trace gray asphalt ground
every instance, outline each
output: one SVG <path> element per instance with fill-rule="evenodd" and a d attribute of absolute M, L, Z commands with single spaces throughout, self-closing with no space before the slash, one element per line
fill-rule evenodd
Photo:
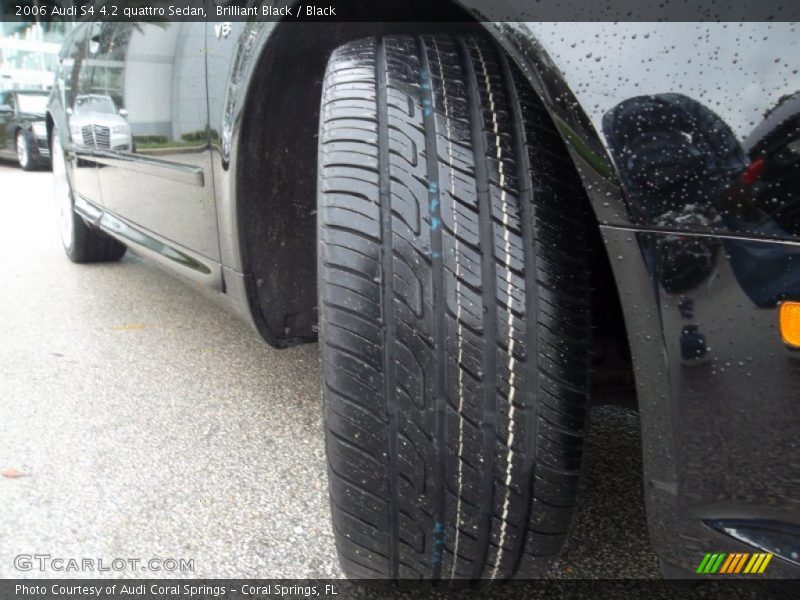
<path fill-rule="evenodd" d="M 316 344 L 280 351 L 269 348 L 256 334 L 191 287 L 130 253 L 117 265 L 73 265 L 64 257 L 57 232 L 49 172 L 26 173 L 7 163 L 0 163 L 0 475 L 0 532 L 0 577 L 62 576 L 54 570 L 21 572 L 14 567 L 15 555 L 39 553 L 68 558 L 194 559 L 194 572 L 119 572 L 115 576 L 262 577 L 267 578 L 340 577 L 329 520 Z M 553 577 L 657 578 L 657 563 L 648 541 L 642 495 L 638 416 L 629 409 L 606 405 L 593 411 L 583 488 L 573 534 Z M 97 577 L 95 572 L 68 575 Z"/>

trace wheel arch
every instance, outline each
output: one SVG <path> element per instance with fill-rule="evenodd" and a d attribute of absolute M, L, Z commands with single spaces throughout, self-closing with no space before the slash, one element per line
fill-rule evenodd
<path fill-rule="evenodd" d="M 614 179 L 612 164 L 596 132 L 547 55 L 534 40 L 509 24 L 473 22 L 465 11 L 463 24 L 395 24 L 390 14 L 381 22 L 324 24 L 318 23 L 278 23 L 260 48 L 242 103 L 240 133 L 231 161 L 235 163 L 235 208 L 238 244 L 250 313 L 263 338 L 274 346 L 283 347 L 316 340 L 316 216 L 317 129 L 322 80 L 330 51 L 350 40 L 371 36 L 455 29 L 484 30 L 498 42 L 521 71 L 541 99 L 568 145 L 582 188 L 599 176 Z M 595 257 L 597 261 L 595 289 L 601 291 L 600 308 L 613 314 L 613 318 L 606 321 L 607 334 L 619 341 L 627 353 L 628 341 L 615 280 L 601 236 L 602 200 L 588 194 L 596 221 Z M 579 151 L 574 151 L 573 140 L 580 139 Z M 563 102 L 565 93 L 574 102 Z"/>
<path fill-rule="evenodd" d="M 350 23 L 280 22 L 266 35 L 255 31 L 242 43 L 231 71 L 228 89 L 246 89 L 238 98 L 232 97 L 229 102 L 242 105 L 226 111 L 230 115 L 240 114 L 242 119 L 230 118 L 230 166 L 233 173 L 232 218 L 238 262 L 242 268 L 245 293 L 251 318 L 264 339 L 273 346 L 285 347 L 316 340 L 316 197 L 317 135 L 322 81 L 329 56 L 336 47 L 355 39 L 372 36 L 440 31 L 444 28 L 462 31 L 478 29 L 477 21 L 469 21 L 466 12 L 455 23 L 426 25 L 395 23 L 399 15 L 389 13 L 375 16 L 370 22 Z M 226 125 L 223 124 L 222 147 L 225 155 Z M 236 81 L 247 71 L 247 82 Z M 453 10 L 462 10 L 453 2 Z"/>
<path fill-rule="evenodd" d="M 47 135 L 48 143 L 49 146 L 52 146 L 52 139 L 53 131 L 55 127 L 55 123 L 54 119 L 50 110 L 48 110 L 45 119 Z"/>

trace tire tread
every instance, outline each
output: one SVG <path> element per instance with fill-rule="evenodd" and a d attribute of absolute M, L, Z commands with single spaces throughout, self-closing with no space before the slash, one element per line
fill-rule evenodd
<path fill-rule="evenodd" d="M 499 47 L 478 34 L 385 37 L 357 40 L 335 50 L 329 62 L 321 101 L 318 210 L 320 321 L 330 485 L 337 546 L 344 569 L 350 577 L 476 579 L 538 576 L 551 565 L 567 535 L 578 486 L 585 430 L 591 340 L 586 202 L 564 145 L 542 104 Z"/>

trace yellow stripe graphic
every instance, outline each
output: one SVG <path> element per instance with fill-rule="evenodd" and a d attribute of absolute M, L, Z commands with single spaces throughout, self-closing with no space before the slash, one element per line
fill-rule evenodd
<path fill-rule="evenodd" d="M 766 568 L 767 564 L 769 563 L 772 558 L 773 554 L 767 554 L 763 562 L 762 562 L 759 570 L 758 573 L 763 573 Z"/>
<path fill-rule="evenodd" d="M 757 563 L 761 560 L 761 554 L 755 553 L 757 554 L 753 554 L 750 560 L 744 570 L 744 573 L 748 574 L 752 572 L 752 570 Z"/>
<path fill-rule="evenodd" d="M 759 572 L 759 569 L 762 564 L 764 560 L 768 555 L 765 553 L 760 553 L 756 562 L 752 567 L 751 571 L 750 572 L 755 574 Z"/>

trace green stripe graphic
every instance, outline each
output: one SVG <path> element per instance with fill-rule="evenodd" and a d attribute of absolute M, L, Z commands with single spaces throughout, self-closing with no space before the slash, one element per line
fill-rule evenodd
<path fill-rule="evenodd" d="M 705 571 L 704 569 L 707 563 L 708 563 L 711 556 L 711 553 L 706 553 L 704 558 L 701 562 L 696 571 L 696 573 L 704 573 Z"/>
<path fill-rule="evenodd" d="M 723 563 L 728 553 L 706 553 L 700 564 L 697 568 L 696 573 L 707 574 L 716 574 Z"/>
<path fill-rule="evenodd" d="M 704 573 L 710 573 L 712 568 L 716 562 L 719 556 L 719 554 L 717 553 L 713 553 L 704 571 Z"/>
<path fill-rule="evenodd" d="M 713 574 L 714 572 L 715 574 L 722 564 L 725 557 L 726 557 L 726 553 L 721 553 L 718 558 L 714 565 L 710 568 L 709 572 Z"/>
<path fill-rule="evenodd" d="M 715 563 L 719 556 L 719 554 L 717 553 L 713 553 L 703 572 L 704 573 L 710 573 L 711 569 Z"/>

